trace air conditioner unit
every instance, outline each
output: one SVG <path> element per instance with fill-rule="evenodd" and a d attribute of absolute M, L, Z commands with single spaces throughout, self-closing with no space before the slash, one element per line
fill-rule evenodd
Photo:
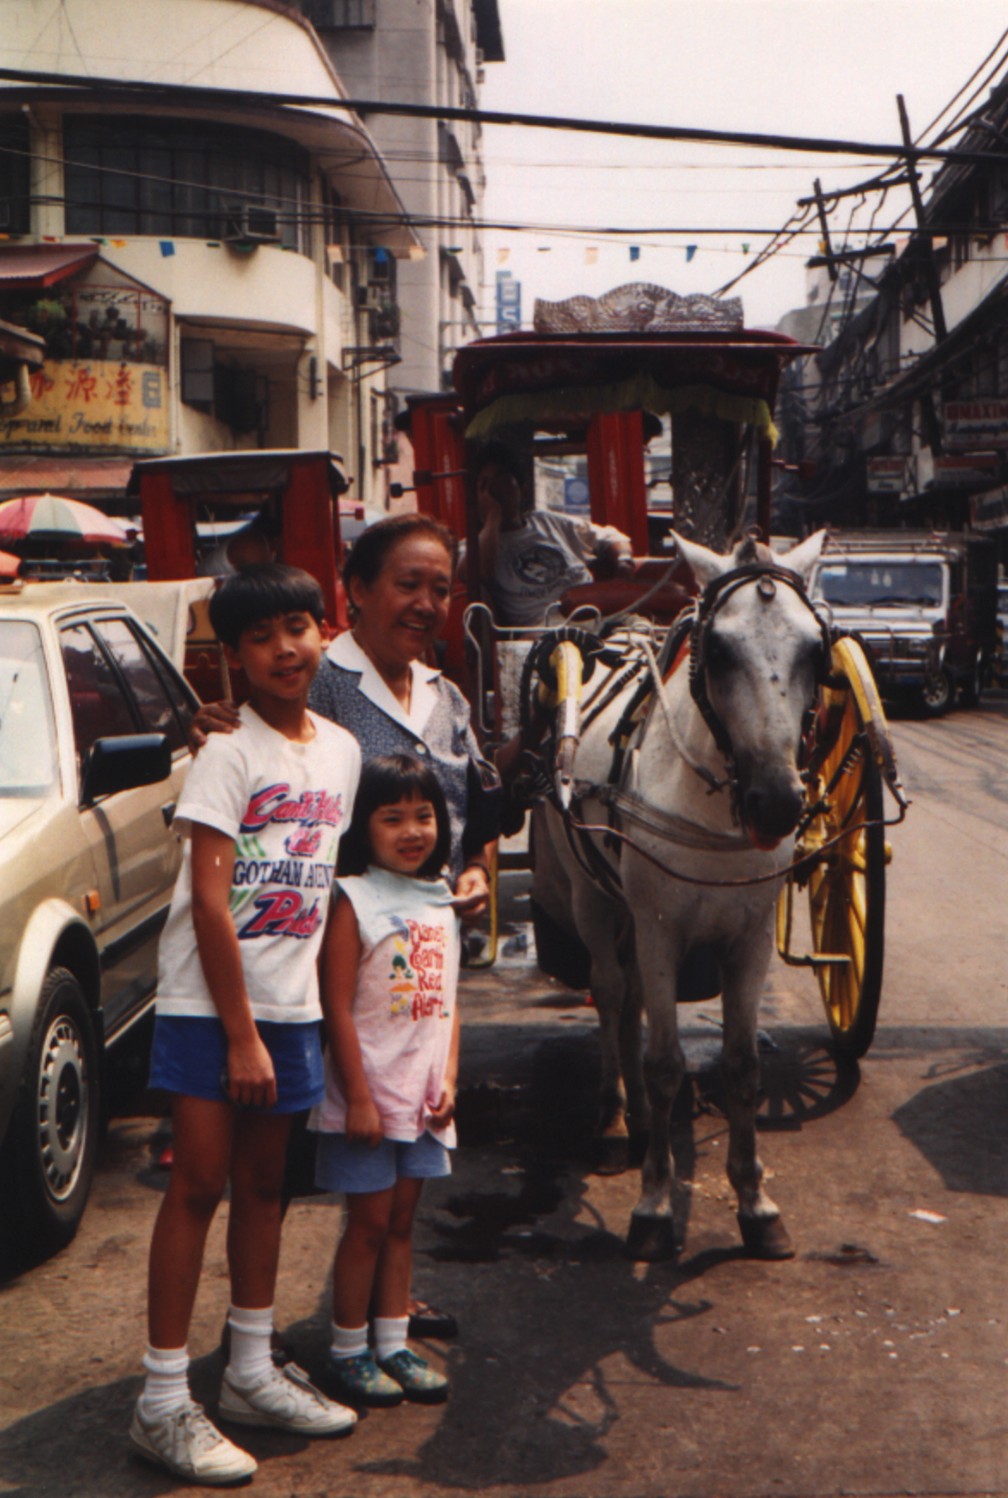
<path fill-rule="evenodd" d="M 276 243 L 282 239 L 277 210 L 247 201 L 224 205 L 225 226 L 222 238 L 226 243 L 243 244 Z"/>

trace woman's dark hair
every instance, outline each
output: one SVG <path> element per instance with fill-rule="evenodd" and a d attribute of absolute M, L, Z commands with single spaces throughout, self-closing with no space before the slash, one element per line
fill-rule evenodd
<path fill-rule="evenodd" d="M 209 604 L 210 621 L 219 640 L 235 649 L 243 632 L 266 620 L 294 612 L 306 612 L 320 625 L 326 608 L 319 583 L 304 570 L 282 563 L 268 562 L 252 564 L 227 577 L 211 597 Z"/>
<path fill-rule="evenodd" d="M 390 552 L 400 541 L 416 536 L 429 536 L 441 543 L 450 556 L 453 572 L 457 555 L 457 540 L 449 528 L 432 517 L 416 512 L 387 517 L 364 530 L 353 544 L 344 564 L 342 576 L 348 599 L 352 580 L 357 577 L 367 586 L 373 584 L 382 570 Z"/>
<path fill-rule="evenodd" d="M 436 879 L 449 859 L 451 844 L 451 827 L 447 805 L 443 791 L 432 768 L 417 758 L 406 753 L 374 757 L 364 763 L 356 796 L 350 825 L 340 841 L 338 857 L 338 874 L 346 876 L 364 874 L 373 860 L 369 831 L 370 820 L 375 811 L 405 799 L 420 799 L 430 801 L 434 807 L 438 834 L 434 849 L 414 877 Z"/>

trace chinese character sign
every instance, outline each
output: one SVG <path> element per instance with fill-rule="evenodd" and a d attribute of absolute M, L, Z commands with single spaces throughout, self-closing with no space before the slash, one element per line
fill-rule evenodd
<path fill-rule="evenodd" d="M 68 449 L 131 453 L 161 453 L 169 448 L 169 424 L 167 371 L 161 366 L 111 360 L 94 359 L 88 360 L 48 360 L 31 378 L 32 401 L 22 411 L 0 419 L 0 446 L 15 446 L 22 450 L 59 451 Z"/>

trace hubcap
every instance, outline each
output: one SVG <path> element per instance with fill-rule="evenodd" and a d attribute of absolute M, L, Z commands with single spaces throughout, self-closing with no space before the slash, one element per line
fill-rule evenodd
<path fill-rule="evenodd" d="M 65 1014 L 55 1020 L 46 1037 L 40 1062 L 38 1100 L 38 1136 L 39 1156 L 48 1192 L 55 1201 L 63 1201 L 71 1194 L 80 1174 L 88 1128 L 90 1104 L 86 1059 L 78 1030 Z"/>

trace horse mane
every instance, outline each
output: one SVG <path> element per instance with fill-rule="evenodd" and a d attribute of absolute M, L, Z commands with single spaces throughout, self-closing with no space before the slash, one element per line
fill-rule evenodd
<path fill-rule="evenodd" d="M 739 541 L 734 550 L 733 559 L 736 565 L 746 565 L 754 563 L 766 563 L 774 561 L 774 555 L 770 547 L 759 541 L 751 533 L 746 535 Z"/>

